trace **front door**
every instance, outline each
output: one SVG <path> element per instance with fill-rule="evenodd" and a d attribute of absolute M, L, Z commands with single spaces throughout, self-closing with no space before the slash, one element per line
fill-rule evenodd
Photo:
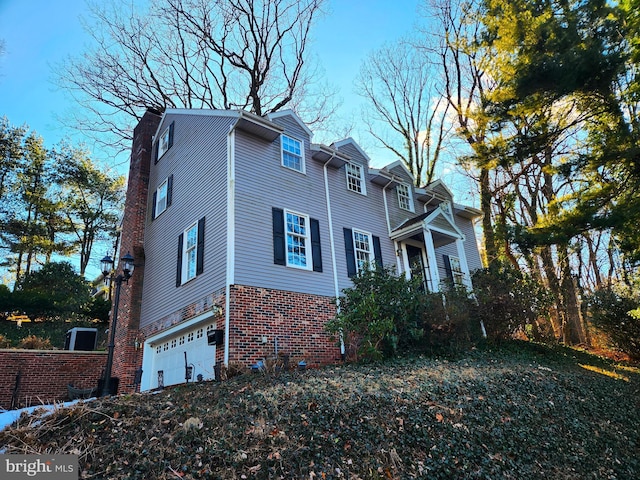
<path fill-rule="evenodd" d="M 421 248 L 411 245 L 406 244 L 406 248 L 408 261 L 412 277 L 419 276 L 422 280 L 422 287 L 423 291 L 427 291 L 427 284 L 426 282 L 427 278 L 426 271 Z"/>

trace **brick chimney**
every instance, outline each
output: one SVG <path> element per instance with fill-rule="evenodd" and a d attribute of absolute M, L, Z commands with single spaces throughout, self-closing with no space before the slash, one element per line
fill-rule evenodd
<path fill-rule="evenodd" d="M 118 319 L 116 330 L 112 376 L 119 379 L 118 393 L 127 393 L 135 391 L 134 379 L 136 370 L 142 365 L 142 346 L 143 338 L 139 331 L 139 327 L 145 259 L 144 248 L 144 234 L 147 210 L 148 188 L 153 138 L 162 117 L 159 112 L 148 109 L 134 129 L 124 213 L 120 244 L 120 257 L 130 251 L 135 260 L 135 268 L 132 276 L 127 283 L 122 283 Z M 118 265 L 118 272 L 122 267 Z"/>

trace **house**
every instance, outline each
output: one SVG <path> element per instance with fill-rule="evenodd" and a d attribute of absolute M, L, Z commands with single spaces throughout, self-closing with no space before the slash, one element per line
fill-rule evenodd
<path fill-rule="evenodd" d="M 437 291 L 445 278 L 470 287 L 470 271 L 482 267 L 474 232 L 474 219 L 481 215 L 478 210 L 455 203 L 451 191 L 439 180 L 423 188 L 415 188 L 413 176 L 400 161 L 377 170 L 365 153 L 351 137 L 329 145 L 314 144 L 311 130 L 290 110 L 261 117 L 242 111 L 167 109 L 163 114 L 147 111 L 134 132 L 121 250 L 133 253 L 137 266 L 121 297 L 114 369 L 122 390 L 132 390 L 135 370 L 142 367 L 141 390 L 185 382 L 187 367 L 191 367 L 192 378 L 214 379 L 216 366 L 234 362 L 249 366 L 277 352 L 314 366 L 339 361 L 343 352 L 322 328 L 335 313 L 335 299 L 365 264 L 375 262 L 395 266 L 400 274 L 421 276 L 428 291 Z"/>

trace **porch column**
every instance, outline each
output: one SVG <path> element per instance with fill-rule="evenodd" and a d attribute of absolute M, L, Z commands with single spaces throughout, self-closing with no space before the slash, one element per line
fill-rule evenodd
<path fill-rule="evenodd" d="M 457 252 L 460 263 L 460 267 L 464 275 L 464 283 L 466 287 L 470 290 L 472 289 L 472 284 L 470 274 L 468 267 L 464 245 L 464 240 L 460 238 L 455 240 Z"/>
<path fill-rule="evenodd" d="M 430 230 L 426 228 L 423 228 L 424 243 L 425 245 L 428 262 L 428 268 L 430 279 L 427 279 L 427 285 L 430 281 L 433 287 L 434 291 L 440 291 L 440 279 L 433 240 L 432 235 Z"/>

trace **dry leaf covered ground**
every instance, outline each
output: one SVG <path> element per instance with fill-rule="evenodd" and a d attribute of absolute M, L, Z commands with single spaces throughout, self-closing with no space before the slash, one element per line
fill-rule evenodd
<path fill-rule="evenodd" d="M 112 479 L 271 478 L 320 479 L 410 478 L 621 479 L 640 478 L 640 374 L 637 369 L 621 366 L 572 350 L 518 343 L 498 349 L 479 349 L 453 359 L 417 357 L 372 365 L 349 365 L 281 375 L 253 374 L 240 376 L 221 383 L 205 382 L 169 388 L 160 393 L 127 395 L 95 400 L 45 416 L 26 416 L 0 434 L 0 445 L 5 445 L 5 453 L 78 453 L 82 478 Z"/>

